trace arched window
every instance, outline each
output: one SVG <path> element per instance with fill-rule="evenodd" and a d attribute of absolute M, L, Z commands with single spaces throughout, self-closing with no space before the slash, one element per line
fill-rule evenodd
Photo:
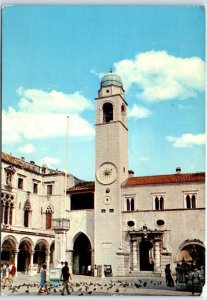
<path fill-rule="evenodd" d="M 134 198 L 127 198 L 126 201 L 126 205 L 127 211 L 134 211 L 135 207 L 134 200 Z"/>
<path fill-rule="evenodd" d="M 190 204 L 191 200 L 190 202 L 190 197 L 188 194 L 186 197 L 186 206 L 188 209 L 191 208 L 191 202 Z"/>
<path fill-rule="evenodd" d="M 159 210 L 159 200 L 157 196 L 155 199 L 155 210 Z"/>
<path fill-rule="evenodd" d="M 13 207 L 14 209 L 13 205 L 14 206 L 12 202 L 10 205 L 9 219 L 9 224 L 12 225 L 13 211 Z"/>
<path fill-rule="evenodd" d="M 157 210 L 164 210 L 164 196 L 157 195 L 154 199 L 154 209 Z"/>
<path fill-rule="evenodd" d="M 130 211 L 130 201 L 127 197 L 127 211 Z"/>
<path fill-rule="evenodd" d="M 12 225 L 12 220 L 14 205 L 14 196 L 12 194 L 6 193 L 2 193 L 1 196 L 1 223 L 4 224 L 8 224 Z"/>
<path fill-rule="evenodd" d="M 9 218 L 8 214 L 9 210 L 9 204 L 7 201 L 4 208 L 4 224 L 8 224 Z"/>
<path fill-rule="evenodd" d="M 25 227 L 29 227 L 30 220 L 31 206 L 30 202 L 28 199 L 25 203 L 24 208 L 24 225 Z"/>
<path fill-rule="evenodd" d="M 134 198 L 131 198 L 131 211 L 134 211 Z"/>
<path fill-rule="evenodd" d="M 186 208 L 189 209 L 195 209 L 196 207 L 196 194 L 187 194 L 185 200 L 186 198 Z"/>
<path fill-rule="evenodd" d="M 107 122 L 113 121 L 113 105 L 110 103 L 105 103 L 103 106 L 103 122 L 105 123 L 109 123 Z"/>
<path fill-rule="evenodd" d="M 160 210 L 163 210 L 164 208 L 164 201 L 163 197 L 160 197 Z"/>
<path fill-rule="evenodd" d="M 192 208 L 196 208 L 196 200 L 195 195 L 192 195 Z"/>

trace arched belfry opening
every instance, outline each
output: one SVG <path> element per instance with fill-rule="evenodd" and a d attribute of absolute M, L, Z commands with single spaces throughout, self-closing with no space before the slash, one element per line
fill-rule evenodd
<path fill-rule="evenodd" d="M 81 233 L 77 236 L 77 237 L 74 242 L 73 253 L 73 273 L 76 274 L 86 274 L 87 266 L 90 265 L 91 265 L 91 246 L 90 242 L 88 238 L 85 234 Z"/>
<path fill-rule="evenodd" d="M 105 123 L 109 123 L 107 122 L 113 121 L 113 106 L 112 104 L 107 102 L 108 103 L 104 103 L 103 108 L 103 122 Z"/>

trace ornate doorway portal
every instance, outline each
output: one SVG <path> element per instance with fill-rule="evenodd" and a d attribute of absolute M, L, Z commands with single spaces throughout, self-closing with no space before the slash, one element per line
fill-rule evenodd
<path fill-rule="evenodd" d="M 153 246 L 152 242 L 147 239 L 144 239 L 144 237 L 140 243 L 140 271 L 153 271 L 154 267 L 154 266 L 151 253 L 150 254 L 150 250 L 153 250 Z"/>

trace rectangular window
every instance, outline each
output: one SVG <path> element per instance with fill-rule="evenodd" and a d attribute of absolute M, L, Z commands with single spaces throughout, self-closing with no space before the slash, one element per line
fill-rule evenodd
<path fill-rule="evenodd" d="M 33 185 L 33 193 L 37 194 L 38 192 L 38 185 L 39 184 L 35 183 Z"/>
<path fill-rule="evenodd" d="M 109 212 L 112 213 L 114 212 L 114 209 L 109 209 Z"/>
<path fill-rule="evenodd" d="M 52 185 L 47 185 L 47 196 L 48 196 L 52 195 L 52 191 L 53 187 Z"/>
<path fill-rule="evenodd" d="M 23 178 L 18 178 L 18 189 L 23 189 Z"/>
<path fill-rule="evenodd" d="M 101 209 L 101 213 L 106 213 L 106 209 Z"/>

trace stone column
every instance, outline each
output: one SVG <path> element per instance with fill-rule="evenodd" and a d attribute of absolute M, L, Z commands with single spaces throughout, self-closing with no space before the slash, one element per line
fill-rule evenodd
<path fill-rule="evenodd" d="M 30 272 L 32 275 L 33 271 L 33 259 L 35 251 L 31 251 L 30 255 L 31 253 L 30 258 Z"/>
<path fill-rule="evenodd" d="M 132 267 L 133 271 L 137 271 L 139 269 L 137 268 L 138 264 L 137 249 L 137 239 L 136 237 L 131 239 L 132 245 Z"/>
<path fill-rule="evenodd" d="M 13 249 L 14 257 L 14 263 L 17 269 L 18 257 L 18 252 L 19 252 L 16 248 L 14 251 Z M 18 273 L 16 271 L 16 277 Z"/>
<path fill-rule="evenodd" d="M 68 266 L 71 274 L 72 272 L 73 274 L 73 250 L 67 250 L 66 253 L 66 261 L 68 261 Z"/>
<path fill-rule="evenodd" d="M 160 243 L 161 239 L 159 238 L 155 238 L 154 243 L 154 273 L 159 273 L 161 272 L 160 263 Z"/>
<path fill-rule="evenodd" d="M 125 269 L 124 260 L 125 254 L 123 250 L 122 249 L 121 247 L 117 253 L 116 252 L 117 256 L 117 267 L 116 274 L 117 272 L 116 276 L 124 276 L 125 274 Z"/>
<path fill-rule="evenodd" d="M 47 270 L 49 271 L 50 255 L 50 251 L 46 251 L 46 260 Z"/>

